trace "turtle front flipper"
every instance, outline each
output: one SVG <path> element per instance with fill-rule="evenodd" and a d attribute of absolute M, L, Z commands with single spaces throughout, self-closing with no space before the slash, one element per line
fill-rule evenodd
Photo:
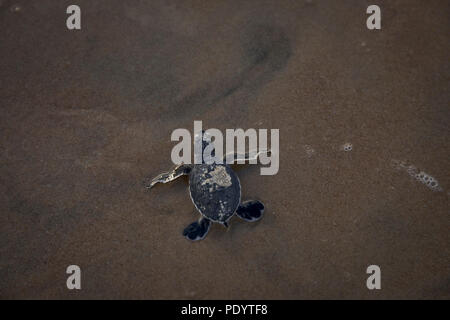
<path fill-rule="evenodd" d="M 241 203 L 236 211 L 237 216 L 244 220 L 251 222 L 257 221 L 258 220 L 262 217 L 264 210 L 264 205 L 262 202 L 255 200 L 251 200 L 249 201 L 244 201 L 246 202 Z"/>
<path fill-rule="evenodd" d="M 183 175 L 189 174 L 192 168 L 190 165 L 184 164 L 180 164 L 175 167 L 175 168 L 168 172 L 162 173 L 152 179 L 148 182 L 149 181 L 144 181 L 144 186 L 149 189 L 151 189 L 155 184 L 160 183 L 166 183 L 174 180 Z"/>
<path fill-rule="evenodd" d="M 268 157 L 271 153 L 271 150 L 267 150 L 266 149 L 262 150 L 254 150 L 243 154 L 232 152 L 229 153 L 223 156 L 223 163 L 230 164 L 238 163 L 239 164 L 245 163 L 246 161 L 253 162 L 257 161 L 259 157 L 259 156 L 264 154 Z"/>
<path fill-rule="evenodd" d="M 199 220 L 192 223 L 184 229 L 183 234 L 186 238 L 192 241 L 196 241 L 201 240 L 206 236 L 209 230 L 211 225 L 211 221 L 208 219 L 203 217 L 199 219 Z"/>

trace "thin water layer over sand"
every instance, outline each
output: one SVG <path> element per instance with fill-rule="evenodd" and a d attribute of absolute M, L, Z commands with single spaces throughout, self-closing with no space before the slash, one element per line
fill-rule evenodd
<path fill-rule="evenodd" d="M 66 7 L 62 1 L 5 1 L 0 5 L 0 98 L 1 104 L 0 131 L 0 297 L 5 298 L 295 299 L 304 298 L 450 298 L 449 265 L 449 75 L 449 1 L 377 1 L 382 9 L 382 31 L 368 31 L 365 25 L 367 3 L 363 1 L 218 1 L 169 3 L 165 1 L 76 1 L 82 10 L 82 30 L 70 31 L 65 27 Z M 192 128 L 193 120 L 202 120 L 205 128 L 280 128 L 280 169 L 276 176 L 261 176 L 258 165 L 235 166 L 242 184 L 242 200 L 259 199 L 266 205 L 264 218 L 254 224 L 232 218 L 229 230 L 215 224 L 206 238 L 194 244 L 181 236 L 182 230 L 198 217 L 187 190 L 187 177 L 149 190 L 142 187 L 142 179 L 170 169 L 171 133 L 175 128 Z M 67 290 L 65 269 L 74 263 L 82 269 L 82 290 L 75 292 Z M 382 290 L 370 292 L 366 286 L 368 265 L 379 265 L 382 273 Z M 435 192 L 425 180 L 425 174 L 439 182 L 440 191 Z"/>

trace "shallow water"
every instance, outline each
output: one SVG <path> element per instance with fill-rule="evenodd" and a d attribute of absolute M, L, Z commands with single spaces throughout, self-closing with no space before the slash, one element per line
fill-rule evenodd
<path fill-rule="evenodd" d="M 0 97 L 2 110 L 0 152 L 0 298 L 296 299 L 303 298 L 450 298 L 449 267 L 449 69 L 449 1 L 377 1 L 382 9 L 382 31 L 369 31 L 365 26 L 365 1 L 216 1 L 169 4 L 165 1 L 77 1 L 82 11 L 82 31 L 68 31 L 65 26 L 66 6 L 58 1 L 44 0 L 37 2 L 3 1 L 0 7 Z M 177 128 L 192 129 L 194 120 L 202 120 L 205 128 L 280 128 L 280 170 L 276 176 L 260 176 L 258 165 L 238 166 L 244 199 L 259 199 L 267 205 L 264 219 L 252 224 L 233 219 L 229 230 L 214 224 L 205 240 L 192 244 L 181 236 L 182 229 L 198 217 L 187 191 L 187 177 L 149 191 L 142 187 L 141 180 L 170 168 L 171 132 Z M 74 292 L 66 289 L 66 268 L 73 263 L 82 269 L 82 291 Z M 382 290 L 368 291 L 366 268 L 373 264 L 381 266 Z M 440 188 L 431 188 L 424 175 L 435 178 Z"/>

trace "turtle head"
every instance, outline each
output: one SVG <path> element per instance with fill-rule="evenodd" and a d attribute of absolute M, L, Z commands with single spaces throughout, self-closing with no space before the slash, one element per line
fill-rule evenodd
<path fill-rule="evenodd" d="M 195 163 L 210 163 L 215 156 L 214 145 L 212 141 L 212 137 L 209 133 L 202 129 L 201 133 L 196 134 L 194 138 L 194 157 Z M 200 147 L 201 145 L 201 153 L 200 151 Z"/>

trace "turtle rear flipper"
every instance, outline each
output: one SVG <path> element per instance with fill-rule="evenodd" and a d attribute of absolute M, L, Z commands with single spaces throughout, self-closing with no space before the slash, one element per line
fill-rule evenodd
<path fill-rule="evenodd" d="M 203 217 L 200 219 L 192 223 L 184 229 L 183 234 L 186 238 L 192 241 L 196 241 L 201 240 L 206 236 L 209 230 L 211 225 L 211 221 L 208 219 Z"/>
<path fill-rule="evenodd" d="M 236 212 L 237 216 L 238 216 L 244 220 L 251 222 L 257 221 L 258 220 L 262 217 L 264 210 L 264 205 L 262 202 L 255 200 L 249 200 L 251 201 L 246 201 L 240 204 Z"/>

